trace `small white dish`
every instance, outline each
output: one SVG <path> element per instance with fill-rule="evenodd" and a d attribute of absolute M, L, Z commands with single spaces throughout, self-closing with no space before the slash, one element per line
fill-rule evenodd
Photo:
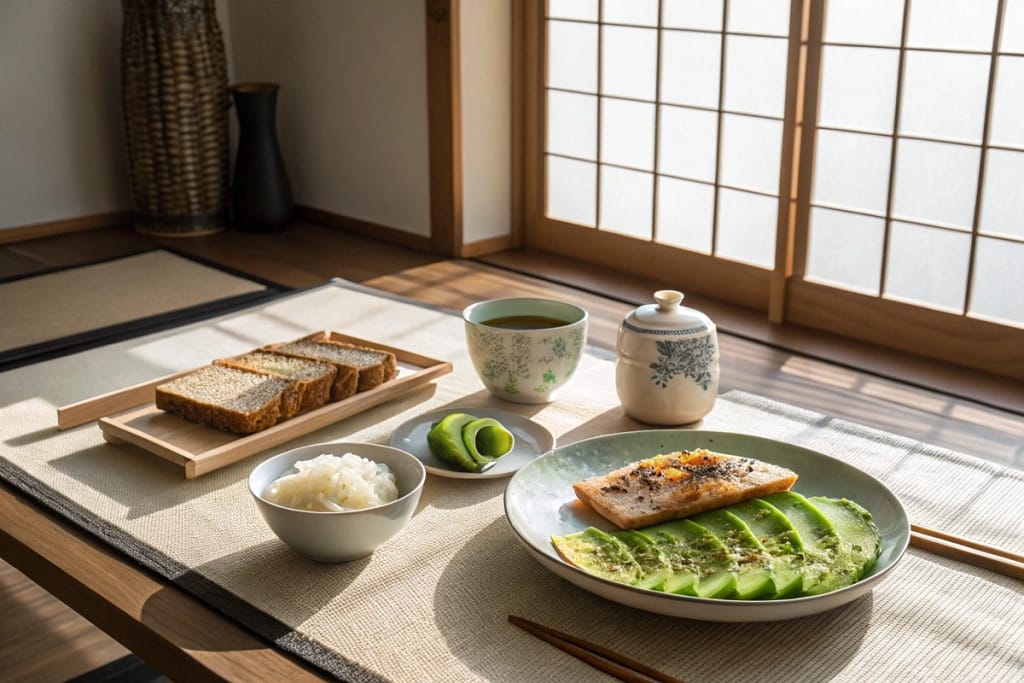
<path fill-rule="evenodd" d="M 440 477 L 463 479 L 491 479 L 508 477 L 539 456 L 555 448 L 555 439 L 551 432 L 536 422 L 517 414 L 492 408 L 463 406 L 440 409 L 420 415 L 404 423 L 395 429 L 389 441 L 390 445 L 411 454 L 422 462 L 427 472 Z M 514 435 L 515 443 L 512 451 L 498 459 L 493 466 L 480 473 L 474 473 L 460 470 L 433 455 L 427 442 L 427 435 L 433 424 L 453 412 L 461 412 L 480 417 L 489 417 L 498 420 Z"/>
<path fill-rule="evenodd" d="M 821 453 L 795 445 L 744 434 L 694 430 L 647 430 L 596 437 L 554 449 L 522 469 L 509 482 L 504 495 L 505 514 L 516 536 L 532 557 L 548 570 L 594 595 L 634 608 L 674 617 L 721 622 L 755 622 L 785 620 L 819 613 L 841 606 L 867 594 L 890 574 L 908 547 L 910 530 L 907 514 L 900 501 L 883 483 L 851 465 Z M 697 448 L 750 457 L 792 469 L 800 476 L 793 490 L 811 496 L 846 497 L 859 503 L 870 511 L 883 539 L 881 553 L 873 568 L 858 582 L 834 591 L 814 596 L 774 600 L 747 601 L 703 598 L 670 594 L 618 583 L 595 576 L 563 561 L 549 539 L 593 526 L 607 530 L 615 527 L 575 497 L 571 483 L 593 476 L 604 474 L 623 465 L 658 453 Z"/>

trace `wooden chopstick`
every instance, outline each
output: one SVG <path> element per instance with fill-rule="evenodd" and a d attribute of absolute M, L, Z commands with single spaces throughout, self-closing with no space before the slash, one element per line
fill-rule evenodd
<path fill-rule="evenodd" d="M 912 523 L 910 544 L 932 553 L 977 566 L 1024 581 L 1024 555 L 996 547 L 987 545 L 940 531 L 917 525 Z"/>
<path fill-rule="evenodd" d="M 983 544 L 966 538 L 960 537 L 937 530 L 915 524 L 911 524 L 911 529 L 920 534 L 935 537 L 953 543 L 971 548 L 994 555 L 998 555 L 1017 562 L 1024 562 L 1024 554 L 1016 553 L 997 547 Z"/>
<path fill-rule="evenodd" d="M 654 681 L 662 683 L 685 683 L 680 679 L 666 674 L 625 656 L 598 645 L 529 620 L 509 614 L 509 622 L 600 670 L 629 683 L 650 683 Z"/>

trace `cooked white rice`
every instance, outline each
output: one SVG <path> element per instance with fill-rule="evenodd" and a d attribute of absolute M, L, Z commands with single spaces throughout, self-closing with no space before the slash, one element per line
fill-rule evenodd
<path fill-rule="evenodd" d="M 264 498 L 274 503 L 293 508 L 315 511 L 341 511 L 366 508 L 384 504 L 398 499 L 398 491 L 394 475 L 387 465 L 375 462 L 352 453 L 346 453 L 340 457 L 330 454 L 322 454 L 314 459 L 295 462 L 296 474 L 287 474 L 272 482 L 264 494 Z"/>

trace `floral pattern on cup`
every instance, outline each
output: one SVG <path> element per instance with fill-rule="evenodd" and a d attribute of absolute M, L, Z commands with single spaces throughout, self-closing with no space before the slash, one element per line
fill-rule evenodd
<path fill-rule="evenodd" d="M 554 391 L 570 378 L 578 366 L 585 342 L 586 325 L 578 325 L 559 330 L 545 331 L 539 335 L 533 331 L 528 333 L 491 329 L 480 326 L 469 328 L 467 336 L 470 352 L 479 375 L 491 391 L 510 400 L 524 402 L 541 402 L 549 400 Z"/>

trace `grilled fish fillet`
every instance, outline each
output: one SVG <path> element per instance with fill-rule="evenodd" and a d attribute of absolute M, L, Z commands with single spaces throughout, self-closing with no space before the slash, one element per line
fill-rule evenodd
<path fill-rule="evenodd" d="M 716 453 L 703 449 L 662 454 L 630 464 L 604 475 L 591 478 L 572 484 L 576 495 L 604 517 L 622 529 L 636 529 L 790 489 L 798 477 L 791 470 L 753 459 Z"/>

